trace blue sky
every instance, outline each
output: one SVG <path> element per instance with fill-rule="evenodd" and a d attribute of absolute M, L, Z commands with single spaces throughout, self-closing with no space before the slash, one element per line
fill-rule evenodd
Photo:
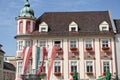
<path fill-rule="evenodd" d="M 37 18 L 45 12 L 69 12 L 76 11 L 74 12 L 79 11 L 79 12 L 82 11 L 101 11 L 110 10 L 111 14 L 113 19 L 120 19 L 120 0 L 29 0 L 31 6 L 34 11 L 36 18 Z M 6 53 L 5 55 L 14 56 L 16 53 L 16 39 L 15 41 L 14 37 L 16 34 L 16 27 L 17 23 L 16 22 L 15 17 L 19 16 L 21 8 L 23 8 L 25 1 L 26 0 L 0 0 L 0 44 L 4 45 L 3 46 L 2 50 L 3 49 Z"/>

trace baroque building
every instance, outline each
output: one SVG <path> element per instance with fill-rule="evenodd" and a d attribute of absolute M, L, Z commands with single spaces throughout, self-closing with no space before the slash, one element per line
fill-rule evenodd
<path fill-rule="evenodd" d="M 71 79 L 73 73 L 75 70 L 78 74 L 78 76 L 79 80 L 95 80 L 100 76 L 105 76 L 105 72 L 109 69 L 112 76 L 116 73 L 115 54 L 115 45 L 114 35 L 115 31 L 114 30 L 115 26 L 111 17 L 109 11 L 96 11 L 76 12 L 47 12 L 42 15 L 38 18 L 35 18 L 34 13 L 34 12 L 30 7 L 28 0 L 26 0 L 26 2 L 20 13 L 20 14 L 21 15 L 16 18 L 17 24 L 17 33 L 15 37 L 17 42 L 16 61 L 17 65 L 16 66 L 16 80 L 21 80 L 22 76 L 20 75 L 25 75 L 36 74 L 36 66 L 38 66 L 36 63 L 36 55 L 37 51 L 36 50 L 36 46 L 41 47 L 45 47 L 47 50 L 49 46 L 54 46 L 54 45 L 59 47 L 57 51 L 56 52 L 56 56 L 53 65 L 51 73 L 50 80 L 67 80 Z M 26 74 L 22 74 L 23 60 L 23 55 L 24 47 L 29 47 L 32 46 L 32 55 L 29 61 Z M 41 74 L 43 80 L 47 80 L 48 63 L 49 63 L 48 59 L 49 58 L 45 57 L 42 73 L 44 73 L 45 74 Z"/>

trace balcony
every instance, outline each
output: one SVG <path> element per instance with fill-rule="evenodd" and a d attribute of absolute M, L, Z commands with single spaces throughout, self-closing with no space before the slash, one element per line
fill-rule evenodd
<path fill-rule="evenodd" d="M 61 72 L 54 72 L 54 75 L 57 76 L 61 76 Z"/>

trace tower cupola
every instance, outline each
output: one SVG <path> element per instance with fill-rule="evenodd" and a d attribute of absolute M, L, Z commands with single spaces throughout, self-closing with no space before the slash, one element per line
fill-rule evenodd
<path fill-rule="evenodd" d="M 34 18 L 34 12 L 32 8 L 31 8 L 29 3 L 28 0 L 26 0 L 24 7 L 21 9 L 20 16 L 21 17 Z"/>

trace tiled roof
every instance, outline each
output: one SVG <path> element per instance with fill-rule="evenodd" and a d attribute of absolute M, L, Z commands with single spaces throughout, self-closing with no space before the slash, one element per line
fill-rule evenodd
<path fill-rule="evenodd" d="M 10 63 L 6 62 L 4 62 L 4 69 L 7 70 L 15 71 L 16 69 L 14 65 Z"/>
<path fill-rule="evenodd" d="M 115 19 L 114 21 L 116 28 L 117 33 L 120 33 L 120 19 Z"/>
<path fill-rule="evenodd" d="M 43 36 L 80 36 L 84 35 L 82 36 L 91 35 L 99 35 L 103 34 L 110 35 L 114 34 L 113 32 L 112 25 L 110 20 L 109 13 L 108 11 L 93 11 L 89 12 L 49 12 L 45 13 L 36 20 L 36 26 L 35 31 L 31 34 L 35 36 L 35 35 L 38 36 L 38 35 Z M 106 21 L 109 25 L 109 27 L 110 31 L 102 32 L 99 31 L 99 25 L 104 21 Z M 40 22 L 41 23 L 43 22 L 47 23 L 48 27 L 49 27 L 49 31 L 47 32 L 38 32 Z M 69 32 L 69 25 L 73 20 L 76 24 L 77 23 L 79 31 L 78 29 L 78 32 Z"/>

